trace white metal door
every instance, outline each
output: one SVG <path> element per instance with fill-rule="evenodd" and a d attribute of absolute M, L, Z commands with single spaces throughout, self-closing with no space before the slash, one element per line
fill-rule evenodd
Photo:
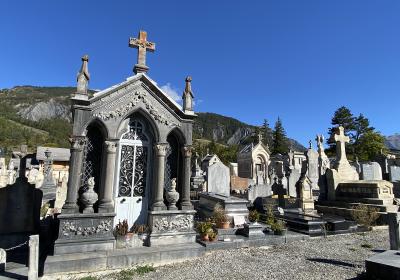
<path fill-rule="evenodd" d="M 149 148 L 148 137 L 144 134 L 142 124 L 137 121 L 131 121 L 129 125 L 129 131 L 121 137 L 119 148 L 119 159 L 117 188 L 115 201 L 116 215 L 115 220 L 117 224 L 120 221 L 127 220 L 130 228 L 134 224 L 145 224 L 147 220 L 148 198 L 147 191 L 148 174 Z"/>

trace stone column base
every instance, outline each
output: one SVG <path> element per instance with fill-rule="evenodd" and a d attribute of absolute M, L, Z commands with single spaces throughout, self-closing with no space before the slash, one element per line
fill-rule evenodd
<path fill-rule="evenodd" d="M 74 214 L 62 214 L 57 217 L 59 221 L 59 234 L 54 246 L 54 254 L 59 255 L 73 253 L 79 253 L 97 251 L 103 251 L 110 250 L 115 248 L 115 239 L 113 235 L 113 220 L 116 213 L 97 213 L 85 214 L 78 213 Z"/>
<path fill-rule="evenodd" d="M 197 212 L 193 210 L 164 210 L 160 211 L 149 211 L 149 225 L 151 229 L 151 233 L 149 239 L 149 246 L 161 246 L 175 244 L 182 244 L 195 243 L 196 237 L 196 233 L 194 230 L 194 214 Z"/>

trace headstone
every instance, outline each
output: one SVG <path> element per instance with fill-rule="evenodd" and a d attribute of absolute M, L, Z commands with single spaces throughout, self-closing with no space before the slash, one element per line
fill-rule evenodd
<path fill-rule="evenodd" d="M 0 248 L 0 272 L 4 272 L 6 268 L 6 252 L 5 250 Z"/>
<path fill-rule="evenodd" d="M 43 200 L 46 201 L 52 200 L 56 198 L 56 186 L 55 181 L 53 175 L 53 164 L 52 155 L 51 151 L 47 150 L 46 150 L 45 154 L 46 158 L 44 161 L 44 178 L 43 183 L 41 189 L 43 192 Z"/>
<path fill-rule="evenodd" d="M 362 180 L 382 180 L 382 171 L 380 166 L 379 163 L 375 162 L 370 162 L 372 163 L 365 163 L 361 164 L 361 174 Z"/>
<path fill-rule="evenodd" d="M 387 219 L 389 227 L 390 247 L 391 250 L 400 250 L 400 228 L 399 230 L 400 222 L 400 213 L 398 212 L 394 212 L 390 213 L 387 213 Z"/>
<path fill-rule="evenodd" d="M 400 166 L 389 166 L 389 179 L 391 182 L 395 182 L 400 181 Z"/>
<path fill-rule="evenodd" d="M 228 167 L 226 166 L 221 162 L 217 162 L 209 167 L 207 171 L 207 182 L 208 192 L 212 192 L 218 194 L 226 196 L 230 196 L 230 172 Z"/>
<path fill-rule="evenodd" d="M 312 189 L 318 189 L 319 170 L 318 169 L 318 160 L 319 156 L 318 152 L 313 149 L 310 140 L 310 147 L 307 152 L 306 154 L 307 160 L 307 173 L 308 177 L 311 182 L 312 186 Z"/>

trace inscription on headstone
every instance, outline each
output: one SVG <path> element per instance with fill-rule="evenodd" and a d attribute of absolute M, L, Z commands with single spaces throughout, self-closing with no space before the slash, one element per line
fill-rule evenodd
<path fill-rule="evenodd" d="M 361 165 L 362 177 L 363 180 L 382 180 L 382 171 L 380 166 L 379 163 L 375 162 L 370 162 L 372 163 L 364 163 Z"/>

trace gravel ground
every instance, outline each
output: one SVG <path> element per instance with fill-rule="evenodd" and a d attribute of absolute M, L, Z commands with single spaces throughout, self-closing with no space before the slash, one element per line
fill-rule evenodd
<path fill-rule="evenodd" d="M 185 279 L 253 279 L 308 279 L 356 279 L 365 269 L 365 259 L 381 250 L 389 250 L 388 229 L 369 232 L 364 235 L 356 234 L 337 235 L 326 238 L 316 238 L 306 241 L 302 241 L 271 247 L 248 248 L 235 250 L 213 251 L 198 259 L 159 267 L 154 271 L 141 276 L 137 275 L 131 279 L 172 279 L 176 280 Z M 99 279 L 115 279 L 114 277 L 103 275 Z"/>

